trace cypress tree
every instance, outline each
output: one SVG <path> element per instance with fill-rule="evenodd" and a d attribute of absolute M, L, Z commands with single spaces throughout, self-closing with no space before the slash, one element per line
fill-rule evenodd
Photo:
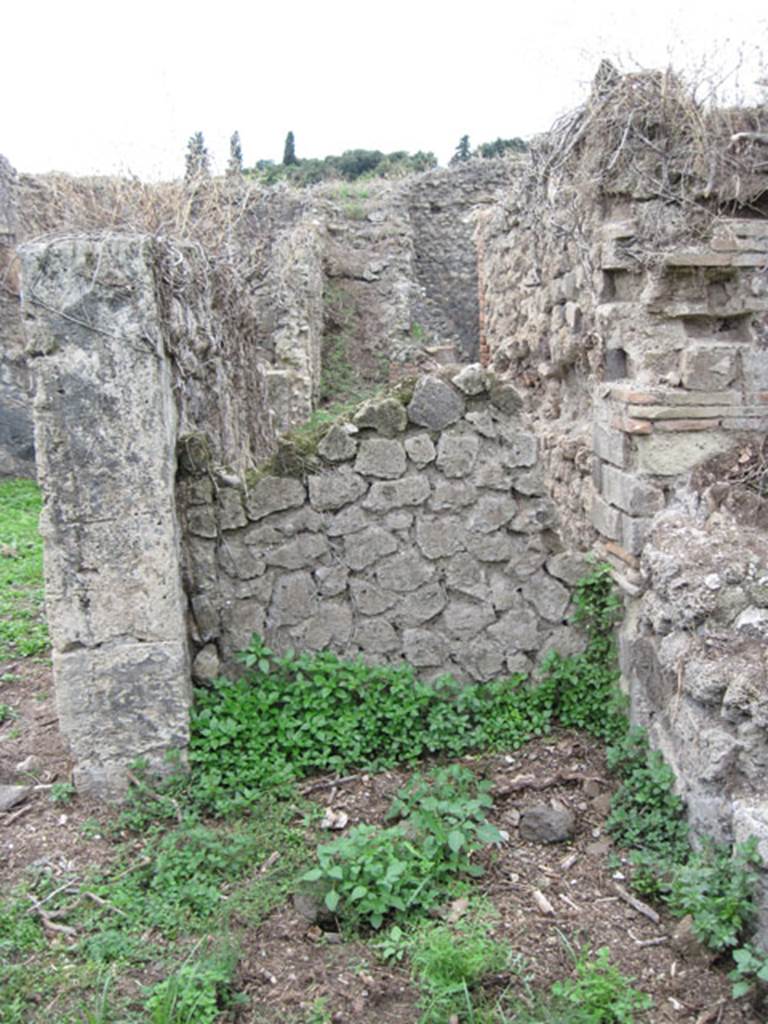
<path fill-rule="evenodd" d="M 203 133 L 198 131 L 191 136 L 188 141 L 186 154 L 185 181 L 189 182 L 200 177 L 210 177 L 210 166 L 209 155 L 205 143 Z"/>
<path fill-rule="evenodd" d="M 285 139 L 283 159 L 282 162 L 284 166 L 295 165 L 299 163 L 295 152 L 295 141 L 293 132 L 289 131 Z"/>
<path fill-rule="evenodd" d="M 239 132 L 235 130 L 230 139 L 230 155 L 226 173 L 228 177 L 234 178 L 242 176 L 243 162 Z"/>

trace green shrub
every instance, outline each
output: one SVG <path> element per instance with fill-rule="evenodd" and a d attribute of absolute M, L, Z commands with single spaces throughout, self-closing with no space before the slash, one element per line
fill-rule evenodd
<path fill-rule="evenodd" d="M 630 981 L 611 963 L 608 948 L 599 948 L 593 960 L 585 952 L 580 955 L 575 966 L 575 977 L 554 983 L 551 990 L 556 1002 L 567 1007 L 569 1024 L 633 1024 L 636 1012 L 647 1010 L 653 1005 L 650 996 L 633 988 Z"/>

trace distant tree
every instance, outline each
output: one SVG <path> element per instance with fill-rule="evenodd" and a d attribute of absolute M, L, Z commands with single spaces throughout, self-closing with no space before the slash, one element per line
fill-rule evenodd
<path fill-rule="evenodd" d="M 298 160 L 295 151 L 295 141 L 293 132 L 289 131 L 285 139 L 283 159 L 282 162 L 284 166 L 288 166 L 298 164 Z"/>
<path fill-rule="evenodd" d="M 486 159 L 500 157 L 509 152 L 523 153 L 528 151 L 528 145 L 523 139 L 517 137 L 510 139 L 505 139 L 497 138 L 495 141 L 481 144 L 476 151 L 479 156 Z"/>
<path fill-rule="evenodd" d="M 199 177 L 210 177 L 210 160 L 202 132 L 196 132 L 188 140 L 186 156 L 185 181 L 189 182 Z"/>
<path fill-rule="evenodd" d="M 471 149 L 468 135 L 463 135 L 460 140 L 451 159 L 450 163 L 455 164 L 469 160 L 471 157 Z"/>
<path fill-rule="evenodd" d="M 230 139 L 230 155 L 226 173 L 227 177 L 234 178 L 242 176 L 243 160 L 239 132 L 235 130 Z"/>

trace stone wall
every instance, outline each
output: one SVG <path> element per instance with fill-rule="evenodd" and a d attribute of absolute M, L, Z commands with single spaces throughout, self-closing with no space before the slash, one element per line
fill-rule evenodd
<path fill-rule="evenodd" d="M 320 442 L 314 466 L 300 478 L 264 475 L 249 487 L 213 487 L 206 475 L 189 476 L 179 483 L 186 539 L 186 574 L 196 651 L 194 674 L 203 681 L 224 668 L 238 670 L 232 656 L 258 631 L 275 649 L 334 650 L 345 656 L 393 663 L 405 658 L 426 678 L 449 673 L 456 678 L 482 680 L 529 669 L 551 648 L 567 653 L 578 641 L 568 626 L 570 587 L 583 572 L 583 562 L 562 553 L 555 507 L 544 495 L 536 440 L 519 413 L 518 393 L 474 365 L 453 373 L 453 384 L 434 375 L 420 378 L 407 408 L 395 397 L 366 403 L 350 422 L 337 422 Z"/>
<path fill-rule="evenodd" d="M 23 350 L 23 338 L 19 306 L 19 275 L 15 251 L 18 222 L 17 211 L 18 185 L 16 173 L 7 160 L 0 155 L 0 354 L 0 464 L 0 476 L 19 477 L 34 476 L 34 444 L 31 408 L 31 381 Z"/>

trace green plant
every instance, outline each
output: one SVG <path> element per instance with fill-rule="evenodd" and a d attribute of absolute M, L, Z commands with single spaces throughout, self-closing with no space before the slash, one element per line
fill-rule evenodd
<path fill-rule="evenodd" d="M 674 792 L 675 776 L 658 752 L 650 750 L 645 733 L 634 728 L 621 741 L 608 749 L 608 767 L 622 778 L 622 783 L 613 798 L 606 827 L 618 845 L 643 852 L 646 858 L 644 864 L 646 871 L 652 862 L 648 855 L 652 855 L 669 864 L 682 863 L 689 854 L 688 831 L 684 816 L 684 803 Z"/>
<path fill-rule="evenodd" d="M 15 717 L 15 712 L 13 708 L 6 704 L 0 702 L 0 724 L 1 724 Z"/>
<path fill-rule="evenodd" d="M 490 803 L 485 785 L 478 782 L 468 770 L 455 767 L 437 771 L 431 779 L 417 775 L 396 795 L 390 814 L 401 818 L 400 824 L 384 829 L 362 824 L 333 842 L 317 847 L 318 866 L 302 875 L 302 883 L 319 885 L 327 910 L 378 930 L 386 918 L 420 911 L 432 905 L 446 892 L 451 881 L 461 875 L 479 876 L 483 869 L 470 859 L 486 843 L 501 841 L 500 833 L 484 817 Z"/>
<path fill-rule="evenodd" d="M 443 1024 L 454 1015 L 471 1021 L 475 1019 L 475 1011 L 490 1000 L 478 987 L 485 977 L 505 971 L 510 962 L 510 950 L 506 945 L 490 937 L 491 922 L 486 918 L 473 913 L 456 925 L 436 924 L 425 925 L 416 932 L 410 944 L 410 956 L 412 972 L 421 992 L 420 1005 L 423 1010 L 419 1024 Z"/>
<path fill-rule="evenodd" d="M 693 929 L 698 939 L 710 948 L 718 952 L 737 947 L 755 912 L 754 895 L 758 877 L 754 868 L 762 863 L 757 847 L 757 840 L 753 837 L 731 850 L 711 842 L 704 843 L 701 849 L 690 856 L 686 863 L 674 866 L 667 900 L 673 912 L 681 916 L 689 914 L 693 917 Z"/>
<path fill-rule="evenodd" d="M 0 661 L 16 657 L 40 654 L 47 648 L 48 637 L 44 614 L 42 543 L 37 527 L 42 504 L 39 488 L 34 482 L 27 480 L 5 480 L 0 483 Z"/>
<path fill-rule="evenodd" d="M 567 1006 L 570 1024 L 634 1024 L 635 1013 L 650 1009 L 652 1002 L 650 996 L 633 988 L 630 981 L 611 963 L 608 949 L 604 947 L 597 950 L 594 959 L 589 958 L 588 951 L 582 951 L 575 963 L 575 977 L 556 982 L 550 990 L 555 1002 Z"/>
<path fill-rule="evenodd" d="M 58 782 L 52 784 L 49 793 L 49 797 L 52 803 L 59 804 L 70 804 L 76 795 L 76 788 L 72 783 L 66 782 Z"/>
<path fill-rule="evenodd" d="M 733 951 L 733 960 L 735 965 L 728 976 L 732 983 L 732 995 L 734 999 L 741 998 L 751 993 L 758 982 L 768 983 L 768 954 L 750 945 L 746 945 Z"/>
<path fill-rule="evenodd" d="M 236 953 L 230 946 L 207 951 L 204 959 L 186 961 L 172 975 L 149 990 L 145 1005 L 151 1024 L 215 1024 L 221 1013 L 232 1001 L 232 979 L 237 958 Z"/>

